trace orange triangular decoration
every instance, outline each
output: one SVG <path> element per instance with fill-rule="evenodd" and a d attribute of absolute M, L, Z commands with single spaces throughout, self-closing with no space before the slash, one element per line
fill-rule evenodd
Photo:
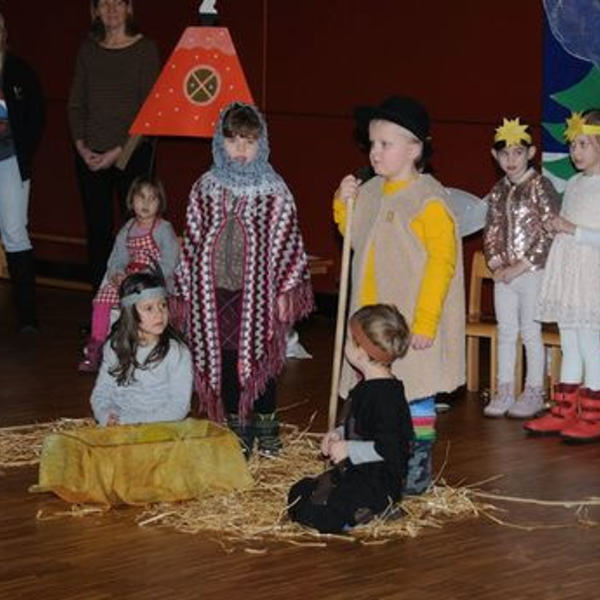
<path fill-rule="evenodd" d="M 211 137 L 221 108 L 234 101 L 254 103 L 227 27 L 187 27 L 130 128 L 131 135 L 155 135 Z"/>

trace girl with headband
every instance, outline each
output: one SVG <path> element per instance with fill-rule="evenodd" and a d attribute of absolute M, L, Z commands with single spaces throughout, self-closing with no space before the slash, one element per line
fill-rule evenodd
<path fill-rule="evenodd" d="M 167 295 L 162 276 L 152 273 L 140 272 L 127 276 L 119 288 L 121 313 L 103 350 L 103 358 L 91 399 L 91 405 L 96 419 L 100 425 L 127 424 L 182 420 L 189 413 L 192 388 L 192 364 L 190 352 L 180 335 L 169 323 Z"/>
<path fill-rule="evenodd" d="M 557 322 L 560 333 L 562 356 L 560 380 L 553 393 L 554 407 L 546 414 L 523 425 L 531 435 L 559 435 L 567 441 L 600 441 L 600 153 L 600 109 L 582 113 L 574 113 L 566 122 L 565 136 L 568 143 L 572 163 L 579 172 L 568 181 L 564 194 L 560 215 L 552 221 L 551 226 L 556 233 L 549 254 L 538 300 L 538 318 L 545 322 Z"/>
<path fill-rule="evenodd" d="M 487 264 L 494 277 L 494 303 L 498 326 L 498 378 L 496 392 L 484 410 L 484 416 L 491 417 L 531 418 L 543 408 L 544 348 L 540 324 L 535 318 L 537 296 L 552 238 L 546 227 L 557 213 L 559 200 L 552 183 L 533 168 L 532 163 L 536 151 L 528 126 L 517 119 L 504 119 L 502 125 L 497 127 L 491 152 L 505 176 L 493 187 L 488 197 L 489 208 L 484 233 L 483 246 Z M 519 334 L 526 350 L 527 374 L 524 391 L 515 399 L 515 370 L 517 341 Z"/>

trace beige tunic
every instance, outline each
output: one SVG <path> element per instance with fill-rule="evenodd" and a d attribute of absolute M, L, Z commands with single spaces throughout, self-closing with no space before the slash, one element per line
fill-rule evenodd
<path fill-rule="evenodd" d="M 376 284 L 378 302 L 395 304 L 408 322 L 412 322 L 427 258 L 426 248 L 411 228 L 411 223 L 423 210 L 428 202 L 433 199 L 444 202 L 450 216 L 451 211 L 446 202 L 447 193 L 438 181 L 428 175 L 420 175 L 413 183 L 391 196 L 382 197 L 382 177 L 375 177 L 360 187 L 356 202 L 351 241 L 354 254 L 352 269 L 353 288 L 350 303 L 350 315 L 358 308 L 358 283 L 364 279 L 368 250 L 374 243 Z M 409 350 L 405 357 L 394 362 L 392 368 L 393 374 L 404 382 L 407 400 L 411 401 L 433 395 L 439 392 L 451 392 L 465 382 L 465 314 L 462 249 L 458 225 L 455 221 L 457 251 L 456 270 L 450 283 L 433 345 L 425 350 Z M 340 395 L 346 398 L 350 389 L 358 382 L 358 374 L 344 358 L 340 386 Z"/>

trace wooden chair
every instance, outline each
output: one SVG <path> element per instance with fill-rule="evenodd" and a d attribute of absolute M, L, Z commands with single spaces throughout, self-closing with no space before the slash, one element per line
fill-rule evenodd
<path fill-rule="evenodd" d="M 466 323 L 467 369 L 467 391 L 480 391 L 480 338 L 489 339 L 490 353 L 489 373 L 490 379 L 490 393 L 494 392 L 496 388 L 497 370 L 497 325 L 495 319 L 482 313 L 482 296 L 483 284 L 485 280 L 492 280 L 492 275 L 488 268 L 482 251 L 478 250 L 473 255 L 470 281 Z M 520 339 L 517 343 L 517 349 L 515 373 L 515 393 L 519 393 L 523 376 L 523 348 Z"/>
<path fill-rule="evenodd" d="M 471 268 L 466 323 L 466 339 L 467 355 L 466 359 L 467 377 L 467 391 L 479 391 L 480 383 L 480 338 L 489 339 L 490 351 L 490 362 L 489 366 L 490 382 L 490 388 L 494 389 L 496 384 L 497 352 L 497 327 L 496 322 L 485 318 L 482 312 L 482 293 L 484 280 L 493 278 L 487 266 L 482 251 L 476 251 L 473 255 Z"/>
<path fill-rule="evenodd" d="M 549 325 L 545 324 L 542 329 L 542 336 L 544 345 L 549 353 L 548 375 L 549 383 L 549 391 L 551 392 L 556 384 L 560 381 L 560 376 L 561 360 L 562 358 L 559 333 L 557 327 L 553 324 Z"/>
<path fill-rule="evenodd" d="M 467 391 L 479 391 L 480 383 L 480 338 L 487 338 L 490 342 L 490 362 L 489 366 L 490 382 L 490 391 L 494 392 L 496 387 L 497 367 L 497 325 L 494 319 L 482 314 L 481 306 L 483 282 L 487 279 L 492 280 L 492 275 L 487 266 L 482 251 L 476 251 L 473 256 L 472 263 L 466 324 L 467 350 Z M 543 343 L 548 350 L 550 358 L 548 371 L 550 391 L 559 380 L 561 360 L 560 337 L 555 325 L 544 325 L 542 332 Z M 521 393 L 523 378 L 523 346 L 520 339 L 517 342 L 517 348 L 515 374 L 515 394 Z"/>

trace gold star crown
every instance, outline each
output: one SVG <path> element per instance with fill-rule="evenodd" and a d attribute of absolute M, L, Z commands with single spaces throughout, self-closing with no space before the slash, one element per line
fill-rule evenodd
<path fill-rule="evenodd" d="M 578 135 L 600 135 L 600 125 L 587 124 L 581 112 L 573 112 L 571 116 L 566 119 L 566 127 L 564 135 L 568 142 L 572 142 Z"/>
<path fill-rule="evenodd" d="M 494 142 L 505 142 L 507 146 L 519 145 L 522 141 L 530 145 L 532 141 L 531 135 L 526 130 L 528 125 L 520 123 L 520 118 L 510 120 L 503 117 L 503 122 L 501 126 L 497 127 L 495 131 Z"/>

